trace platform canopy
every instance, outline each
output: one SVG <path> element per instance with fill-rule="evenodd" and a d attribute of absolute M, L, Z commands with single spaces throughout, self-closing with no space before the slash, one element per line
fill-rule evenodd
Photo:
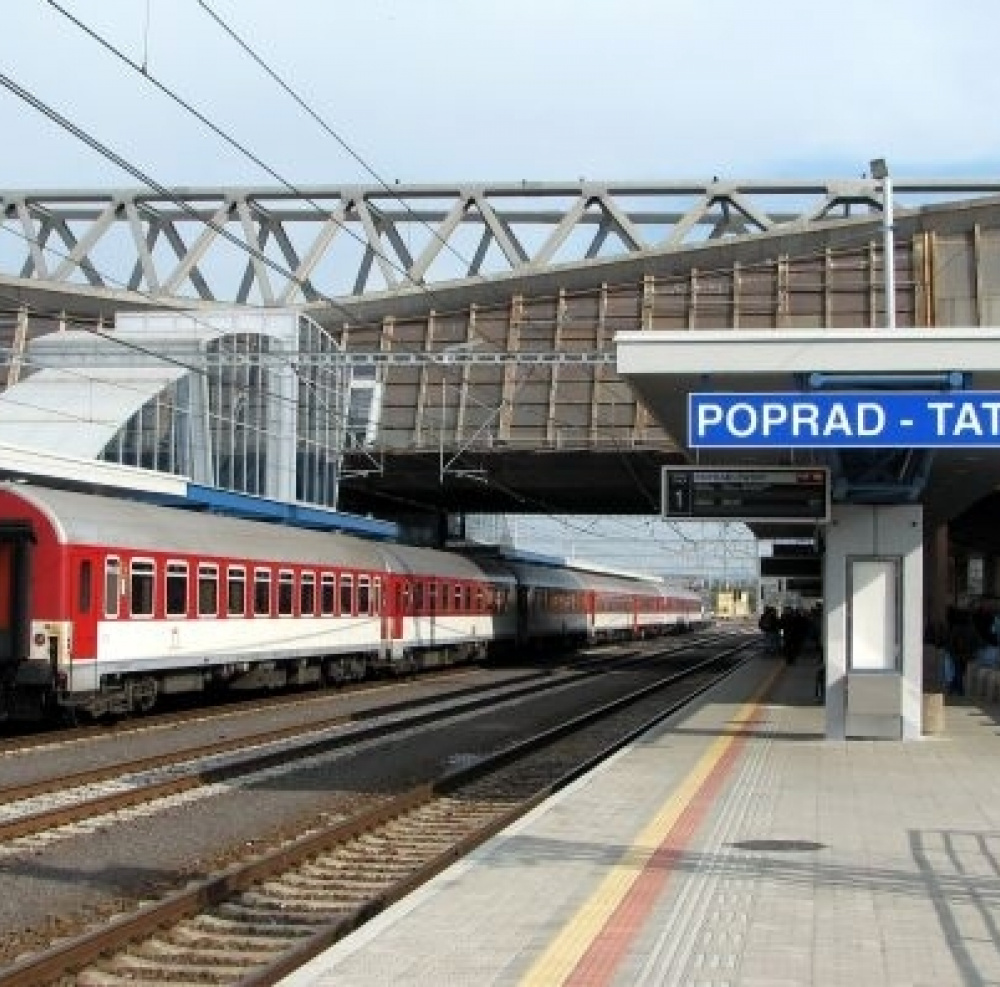
<path fill-rule="evenodd" d="M 1000 485 L 1000 438 L 976 433 L 990 428 L 989 413 L 977 420 L 970 401 L 974 392 L 1000 392 L 1000 328 L 961 328 L 825 330 L 789 328 L 776 330 L 743 330 L 737 329 L 623 332 L 616 335 L 617 370 L 663 427 L 687 450 L 691 464 L 716 466 L 785 465 L 831 465 L 844 474 L 880 476 L 885 489 L 924 506 L 925 526 L 932 527 L 947 522 Z M 863 392 L 877 402 L 898 391 L 922 393 L 936 405 L 948 404 L 950 439 L 943 447 L 926 450 L 917 441 L 884 448 L 822 448 L 790 442 L 766 449 L 747 441 L 727 448 L 706 448 L 689 436 L 689 395 L 716 393 L 722 395 L 765 394 L 816 396 L 826 393 Z M 793 532 L 777 526 L 752 525 L 759 537 L 783 537 Z M 953 418 L 968 403 L 970 419 Z"/>

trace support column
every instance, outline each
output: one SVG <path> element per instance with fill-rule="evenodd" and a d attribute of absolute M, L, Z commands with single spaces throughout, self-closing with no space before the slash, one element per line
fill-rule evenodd
<path fill-rule="evenodd" d="M 187 390 L 190 402 L 188 412 L 184 419 L 188 432 L 186 439 L 187 469 L 192 482 L 211 486 L 219 485 L 215 468 L 218 452 L 214 445 L 210 417 L 209 376 L 205 373 L 190 373 L 187 379 Z"/>
<path fill-rule="evenodd" d="M 848 736 L 873 736 L 909 740 L 921 737 L 923 652 L 923 562 L 922 507 L 908 505 L 835 505 L 827 531 L 824 565 L 824 633 L 827 684 L 826 697 L 826 734 L 829 739 L 843 739 Z"/>
<path fill-rule="evenodd" d="M 288 363 L 268 369 L 267 415 L 268 429 L 266 439 L 267 453 L 266 496 L 289 504 L 296 499 L 296 462 L 298 431 L 298 403 L 297 398 L 298 378 Z"/>

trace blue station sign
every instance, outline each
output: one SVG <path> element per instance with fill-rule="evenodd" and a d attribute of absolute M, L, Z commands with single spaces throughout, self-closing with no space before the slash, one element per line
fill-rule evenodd
<path fill-rule="evenodd" d="M 688 396 L 688 447 L 697 448 L 929 448 L 1000 447 L 1000 392 L 974 391 L 847 391 L 843 392 L 693 393 Z"/>

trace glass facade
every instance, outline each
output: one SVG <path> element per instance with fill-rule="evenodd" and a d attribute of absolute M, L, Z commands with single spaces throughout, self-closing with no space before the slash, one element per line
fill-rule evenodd
<path fill-rule="evenodd" d="M 206 335 L 182 362 L 192 369 L 142 405 L 105 446 L 99 459 L 185 476 L 198 482 L 237 492 L 330 507 L 336 506 L 338 470 L 350 415 L 354 434 L 366 437 L 373 427 L 370 416 L 378 410 L 370 399 L 372 382 L 362 377 L 353 402 L 350 372 L 333 338 L 315 322 L 299 316 L 293 350 L 286 339 L 260 331 L 223 331 Z"/>

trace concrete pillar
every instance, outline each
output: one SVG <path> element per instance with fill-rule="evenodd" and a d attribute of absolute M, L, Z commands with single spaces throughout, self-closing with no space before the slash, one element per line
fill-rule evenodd
<path fill-rule="evenodd" d="M 923 554 L 922 507 L 920 505 L 834 505 L 826 532 L 824 566 L 824 627 L 827 684 L 826 697 L 826 734 L 829 740 L 864 735 L 914 739 L 921 737 L 923 645 Z M 891 612 L 881 617 L 877 587 L 865 582 L 867 573 L 884 573 L 892 582 L 884 599 Z M 892 626 L 867 626 L 871 620 L 892 621 Z"/>

